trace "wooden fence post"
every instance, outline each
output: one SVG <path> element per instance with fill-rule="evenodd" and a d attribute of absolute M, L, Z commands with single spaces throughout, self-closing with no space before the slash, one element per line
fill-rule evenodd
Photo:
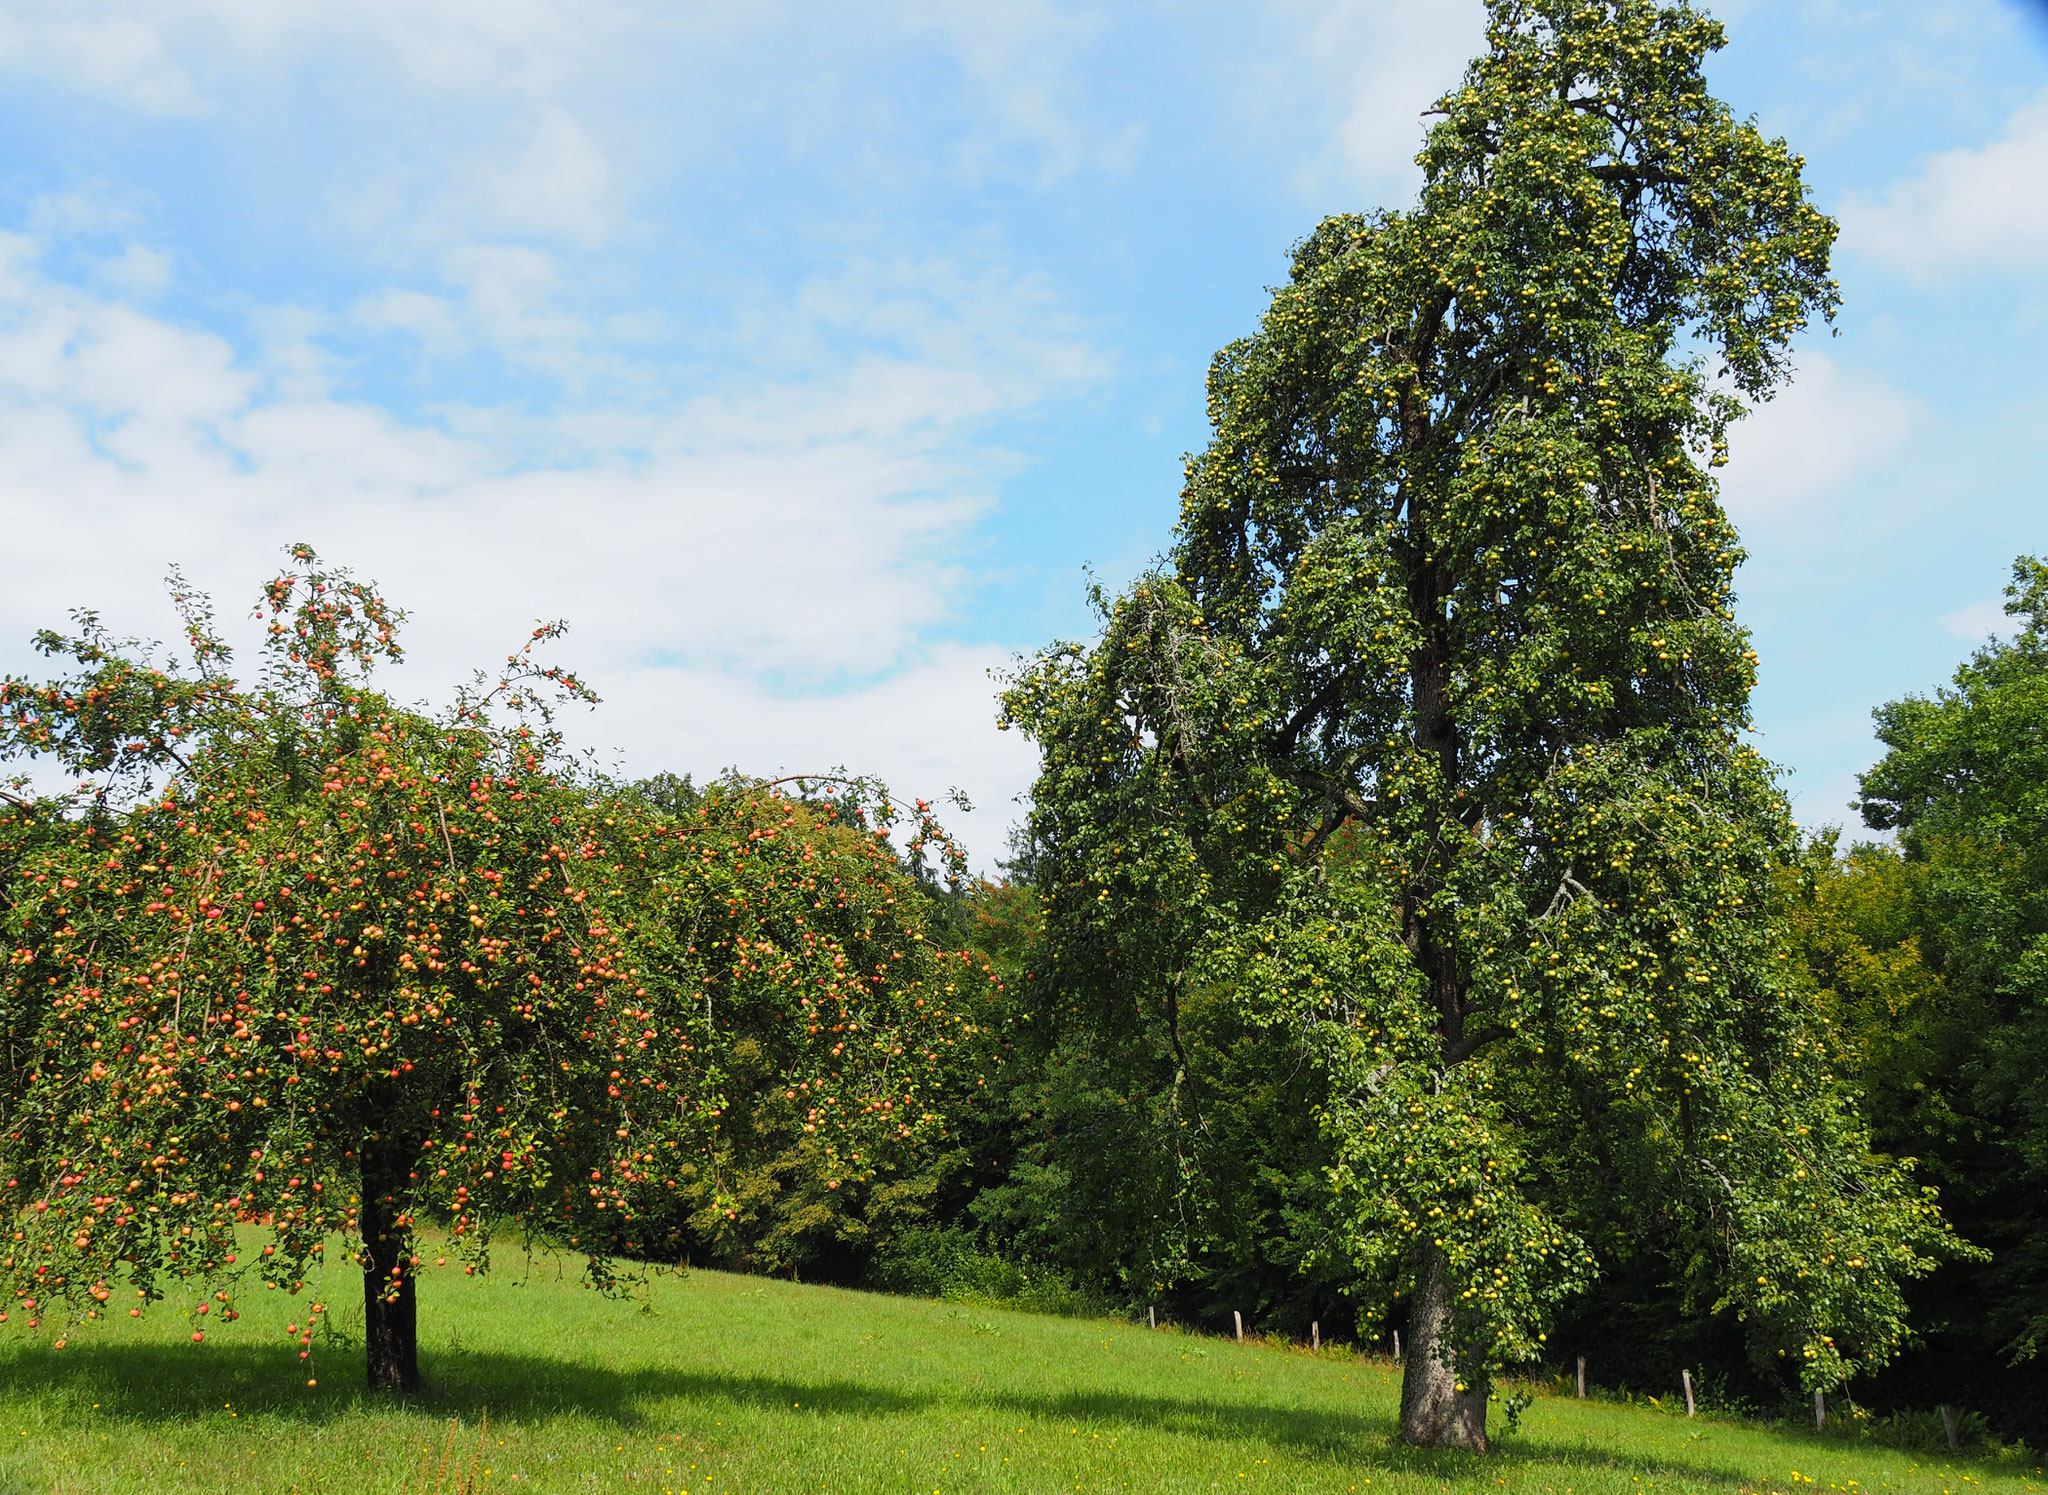
<path fill-rule="evenodd" d="M 1686 1402 L 1688 1419 L 1694 1417 L 1696 1413 L 1695 1401 L 1692 1380 L 1689 1369 L 1682 1369 L 1682 1378 Z"/>
<path fill-rule="evenodd" d="M 1242 1341 L 1244 1334 L 1241 1312 L 1233 1310 L 1233 1317 L 1235 1325 L 1235 1336 L 1238 1341 Z"/>
<path fill-rule="evenodd" d="M 1586 1374 L 1587 1360 L 1585 1356 L 1581 1355 L 1577 1357 L 1577 1397 L 1583 1400 L 1586 1396 Z"/>
<path fill-rule="evenodd" d="M 1813 1403 L 1816 1431 L 1824 1431 L 1826 1419 L 1825 1396 L 1822 1391 L 1816 1390 L 1813 1394 Z"/>
<path fill-rule="evenodd" d="M 1319 1352 L 1320 1345 L 1319 1330 L 1319 1321 L 1312 1321 L 1312 1352 Z"/>
<path fill-rule="evenodd" d="M 1157 1326 L 1156 1319 L 1156 1307 L 1148 1306 L 1148 1327 L 1155 1330 Z"/>
<path fill-rule="evenodd" d="M 1953 1408 L 1947 1404 L 1941 1404 L 1938 1409 L 1943 1423 L 1948 1448 L 1952 1451 L 1957 1450 L 1959 1445 L 1956 1420 Z"/>
<path fill-rule="evenodd" d="M 1402 1360 L 1402 1355 L 1400 1335 L 1398 1330 L 1394 1330 L 1392 1335 L 1393 1341 L 1393 1358 L 1398 1363 Z"/>

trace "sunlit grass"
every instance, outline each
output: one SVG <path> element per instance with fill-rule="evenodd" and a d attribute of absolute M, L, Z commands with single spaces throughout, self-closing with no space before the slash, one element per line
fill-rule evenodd
<path fill-rule="evenodd" d="M 403 1402 L 362 1392 L 360 1353 L 316 1345 L 317 1388 L 282 1329 L 303 1316 L 306 1298 L 245 1297 L 241 1321 L 208 1329 L 204 1345 L 175 1313 L 93 1327 L 59 1351 L 18 1340 L 0 1344 L 0 1492 L 452 1491 L 474 1461 L 478 1488 L 494 1491 L 834 1492 L 1125 1491 L 1619 1492 L 2014 1491 L 2048 1487 L 2033 1464 L 1936 1460 L 1632 1407 L 1541 1396 L 1493 1457 L 1424 1456 L 1390 1440 L 1398 1386 L 1392 1366 L 1370 1359 L 1190 1337 L 1095 1320 L 1051 1318 L 702 1272 L 654 1280 L 642 1302 L 605 1300 L 577 1285 L 574 1263 L 509 1261 L 488 1281 L 431 1269 L 422 1286 L 424 1397 Z M 360 1323 L 359 1283 L 342 1273 L 327 1285 L 341 1325 Z"/>

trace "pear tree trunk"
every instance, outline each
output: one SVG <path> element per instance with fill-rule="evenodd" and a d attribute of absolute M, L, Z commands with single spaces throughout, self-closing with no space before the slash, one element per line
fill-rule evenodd
<path fill-rule="evenodd" d="M 1422 1447 L 1487 1451 L 1486 1420 L 1489 1384 L 1483 1374 L 1461 1373 L 1453 1320 L 1454 1291 L 1442 1252 L 1435 1247 L 1423 1247 L 1410 1311 L 1408 1352 L 1405 1360 L 1401 1410 L 1401 1436 L 1405 1442 Z"/>

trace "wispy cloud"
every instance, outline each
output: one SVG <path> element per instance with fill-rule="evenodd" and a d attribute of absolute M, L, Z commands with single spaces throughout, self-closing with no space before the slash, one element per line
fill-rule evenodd
<path fill-rule="evenodd" d="M 1422 113 L 1457 82 L 1468 59 L 1483 47 L 1484 10 L 1477 0 L 1446 0 L 1421 6 L 1394 0 L 1290 0 L 1274 8 L 1276 48 L 1245 74 L 1252 108 L 1297 122 L 1304 111 L 1319 122 L 1321 142 L 1294 171 L 1299 192 L 1325 210 L 1384 201 L 1407 191 L 1420 176 L 1413 163 L 1428 124 Z"/>
<path fill-rule="evenodd" d="M 1944 151 L 1928 157 L 1915 173 L 1878 196 L 1852 198 L 1842 209 L 1845 247 L 1928 278 L 1981 269 L 2037 274 L 2048 270 L 2048 152 L 2048 94 L 2040 95 L 2015 112 L 1993 139 L 1980 146 Z"/>
<path fill-rule="evenodd" d="M 167 0 L 142 8 L 116 0 L 18 0 L 0 20 L 0 65 L 143 110 L 174 115 L 217 108 L 222 78 L 249 64 L 272 64 L 298 53 L 353 47 L 381 56 L 420 84 L 439 89 L 490 87 L 541 91 L 613 35 L 631 10 L 604 0 L 362 0 L 342 7 L 315 0 Z"/>
<path fill-rule="evenodd" d="M 903 19 L 910 32 L 937 38 L 956 58 L 967 83 L 981 99 L 983 124 L 958 146 L 957 159 L 974 175 L 986 171 L 999 150 L 1021 146 L 1038 154 L 1037 181 L 1047 185 L 1085 168 L 1119 173 L 1129 170 L 1144 132 L 1138 122 L 1105 117 L 1083 96 L 1078 63 L 1109 23 L 1098 10 L 1057 6 L 1048 0 L 989 0 L 970 7 L 944 3 L 912 3 L 904 7 Z"/>
<path fill-rule="evenodd" d="M 1803 355 L 1794 382 L 1731 429 L 1731 460 L 1722 486 L 1728 509 L 1739 521 L 1768 520 L 1786 516 L 1879 469 L 1905 446 L 1923 415 L 1918 401 L 1872 371 L 1846 366 L 1820 353 Z"/>
<path fill-rule="evenodd" d="M 39 557 L 0 596 L 0 659 L 23 665 L 28 632 L 89 604 L 126 630 L 168 631 L 156 580 L 174 562 L 233 605 L 248 596 L 287 542 L 302 538 L 378 577 L 415 614 L 411 694 L 433 692 L 522 636 L 538 615 L 570 618 L 575 662 L 618 704 L 581 730 L 585 741 L 620 753 L 628 767 L 869 767 L 931 792 L 957 782 L 991 806 L 976 834 L 993 851 L 1029 770 L 1026 753 L 993 734 L 989 670 L 999 652 L 930 642 L 967 601 L 972 576 L 955 559 L 1015 460 L 990 439 L 987 425 L 1070 391 L 1097 367 L 1086 345 L 1061 341 L 1033 289 L 928 268 L 892 277 L 893 291 L 820 287 L 798 307 L 831 337 L 855 327 L 864 348 L 807 373 L 627 411 L 567 412 L 543 420 L 479 406 L 443 423 L 408 422 L 237 354 L 223 339 L 44 276 L 29 238 L 0 240 L 0 493 L 15 554 Z M 552 429 L 502 440 L 512 422 Z"/>
<path fill-rule="evenodd" d="M 191 145 L 136 185 L 49 180 L 0 247 L 0 494 L 12 545 L 52 560 L 0 595 L 0 661 L 22 664 L 26 634 L 84 604 L 141 633 L 168 631 L 156 581 L 174 561 L 233 605 L 297 538 L 378 577 L 414 613 L 412 691 L 428 693 L 550 615 L 570 618 L 574 660 L 612 701 L 583 734 L 632 767 L 869 768 L 928 792 L 958 782 L 988 806 L 975 837 L 993 852 L 1028 772 L 1029 750 L 993 732 L 989 671 L 1005 651 L 949 643 L 974 601 L 973 535 L 1023 461 L 1003 433 L 1102 383 L 1113 363 L 1046 276 L 1019 267 L 999 232 L 966 218 L 942 232 L 903 223 L 942 193 L 999 179 L 1026 193 L 1129 166 L 1138 136 L 1084 84 L 1105 14 L 1054 0 L 1003 0 L 969 13 L 916 1 L 820 10 L 779 0 L 669 8 L 600 0 L 173 0 L 23 0 L 0 13 L 0 75 L 172 133 Z M 287 269 L 284 292 L 216 281 L 178 213 L 214 190 Z M 222 163 L 231 185 L 175 174 L 196 160 Z"/>
<path fill-rule="evenodd" d="M 193 80 L 167 51 L 162 28 L 148 19 L 119 13 L 111 7 L 27 4 L 0 11 L 0 67 L 159 114 L 196 112 L 203 103 Z"/>
<path fill-rule="evenodd" d="M 1940 626 L 1952 635 L 1970 642 L 1979 643 L 2004 633 L 2011 623 L 2002 599 L 1983 599 L 1949 613 L 1939 619 Z"/>

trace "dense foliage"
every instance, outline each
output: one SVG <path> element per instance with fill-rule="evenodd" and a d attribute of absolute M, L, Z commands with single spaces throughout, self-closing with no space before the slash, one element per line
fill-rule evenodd
<path fill-rule="evenodd" d="M 1932 1092 L 1883 1096 L 1902 1112 L 1915 1104 L 1947 1113 L 1915 1124 L 1920 1135 L 1937 1135 L 1972 1115 L 2001 1133 L 2013 1161 L 2035 1171 L 2048 1162 L 2048 925 L 2048 566 L 2025 557 L 2016 563 L 2007 608 L 2017 627 L 2011 640 L 1987 645 L 1957 671 L 1949 691 L 1890 703 L 1875 713 L 1886 755 L 1861 781 L 1863 816 L 1872 828 L 1897 830 L 1904 897 L 1889 900 L 1912 909 L 1920 954 L 1939 981 L 1941 992 L 1901 990 L 1899 980 L 1864 982 L 1890 1008 L 1928 1017 L 1913 1035 L 1921 1053 L 1947 1047 L 1934 1024 L 1968 1034 L 1969 1061 L 1935 1060 L 1930 1068 L 1947 1072 Z M 2041 1302 L 2005 1326 L 2012 1348 L 2029 1353 L 2048 1325 Z"/>
<path fill-rule="evenodd" d="M 990 960 L 948 935 L 949 894 L 901 869 L 886 837 L 887 801 L 872 816 L 853 798 L 793 800 L 769 786 L 740 781 L 719 785 L 646 832 L 654 857 L 652 887 L 636 916 L 659 950 L 648 957 L 698 1010 L 682 1067 L 712 1103 L 697 1147 L 675 1161 L 672 1199 L 651 1208 L 669 1225 L 660 1247 L 698 1261 L 841 1280 L 855 1279 L 878 1238 L 929 1222 L 942 1193 L 968 1165 L 962 1130 L 986 1109 L 985 1091 L 1004 1079 L 1006 984 Z M 938 834 L 921 804 L 911 856 Z"/>
<path fill-rule="evenodd" d="M 2007 594 L 2012 636 L 1980 649 L 1936 695 L 1893 701 L 1875 713 L 1886 756 L 1862 779 L 1862 812 L 1870 827 L 1897 832 L 1895 845 L 1820 846 L 1799 927 L 1804 956 L 1850 1050 L 1859 1089 L 1879 1145 L 1916 1161 L 1959 1230 L 1990 1255 L 1946 1269 L 1913 1294 L 1914 1318 L 1926 1342 L 1874 1395 L 1915 1405 L 1955 1399 L 1989 1413 L 2007 1435 L 2048 1436 L 2042 1398 L 2048 1377 L 2040 1352 L 2048 1316 L 2048 1034 L 2048 566 L 2023 557 Z"/>
<path fill-rule="evenodd" d="M 2048 574 L 2037 560 L 2021 558 L 2008 591 L 2009 636 L 1976 652 L 1944 690 L 1891 702 L 1875 713 L 1886 756 L 1862 779 L 1865 822 L 1895 839 L 1847 845 L 1835 830 L 1816 835 L 1799 865 L 1784 870 L 1794 955 L 1843 1054 L 1838 1069 L 1881 1150 L 1910 1161 L 1919 1180 L 1939 1189 L 1944 1216 L 1979 1249 L 1908 1290 L 1915 1343 L 1889 1370 L 1854 1387 L 1858 1401 L 1883 1409 L 1976 1408 L 2003 1437 L 2048 1438 L 2048 1362 L 2038 1344 L 2048 1306 L 2048 1211 L 2044 1211 L 2044 1041 L 2038 953 L 2048 939 L 2048 737 Z M 1666 1385 L 1681 1364 L 1741 1383 L 1741 1368 L 1711 1324 L 1688 1316 L 1657 1259 L 1566 1326 L 1611 1378 Z"/>
<path fill-rule="evenodd" d="M 1311 1066 L 1328 1160 L 1322 1255 L 1340 1254 L 1371 1292 L 1409 1295 L 1408 1437 L 1482 1446 L 1489 1370 L 1540 1354 L 1554 1307 L 1656 1231 L 1696 1297 L 1746 1320 L 1758 1352 L 1822 1386 L 1893 1355 L 1905 1331 L 1900 1283 L 1929 1269 L 1944 1232 L 1901 1170 L 1873 1156 L 1833 1074 L 1831 1047 L 1789 972 L 1769 889 L 1797 843 L 1766 768 L 1743 743 L 1754 658 L 1729 606 L 1736 544 L 1708 474 L 1731 418 L 1782 380 L 1790 336 L 1835 304 L 1826 264 L 1834 226 L 1809 204 L 1796 158 L 1712 98 L 1700 71 L 1721 30 L 1683 3 L 1493 0 L 1486 51 L 1438 104 L 1413 211 L 1328 219 L 1302 245 L 1258 332 L 1219 353 L 1209 382 L 1214 439 L 1190 467 L 1171 565 L 1104 606 L 1100 641 L 1048 650 L 1017 679 L 1005 708 L 1045 754 L 1033 809 L 1048 919 L 1048 997 L 1074 1036 L 1059 1061 L 1114 1078 L 1118 1160 L 1155 1160 L 1132 1205 L 1150 1271 L 1178 1273 L 1187 1198 L 1213 1174 L 1188 1015 L 1219 1000 L 1274 1053 L 1267 1072 Z M 1106 1157 L 1085 1127 L 1066 1159 L 1077 1178 Z M 1691 344 L 1712 348 L 1727 384 L 1713 387 Z"/>
<path fill-rule="evenodd" d="M 862 1236 L 867 1216 L 930 1170 L 987 1042 L 990 966 L 925 940 L 922 897 L 876 829 L 788 799 L 772 786 L 730 785 L 681 815 L 570 771 L 539 692 L 588 695 L 573 677 L 514 654 L 504 679 L 436 720 L 395 706 L 366 682 L 371 664 L 398 656 L 396 611 L 304 548 L 263 595 L 269 642 L 259 683 L 242 686 L 201 602 L 184 597 L 192 662 L 184 671 L 106 636 L 88 615 L 81 635 L 39 640 L 77 670 L 54 682 L 0 682 L 0 756 L 54 754 L 92 784 L 64 800 L 12 795 L 0 811 L 7 1109 L 0 1168 L 18 1208 L 6 1283 L 31 1328 L 171 1298 L 192 1314 L 196 1339 L 250 1282 L 317 1295 L 334 1233 L 360 1244 L 373 1385 L 416 1382 L 412 1277 L 422 1222 L 444 1223 L 451 1248 L 483 1266 L 494 1231 L 512 1225 L 585 1250 L 601 1285 L 616 1258 L 723 1253 L 784 1267 Z"/>

